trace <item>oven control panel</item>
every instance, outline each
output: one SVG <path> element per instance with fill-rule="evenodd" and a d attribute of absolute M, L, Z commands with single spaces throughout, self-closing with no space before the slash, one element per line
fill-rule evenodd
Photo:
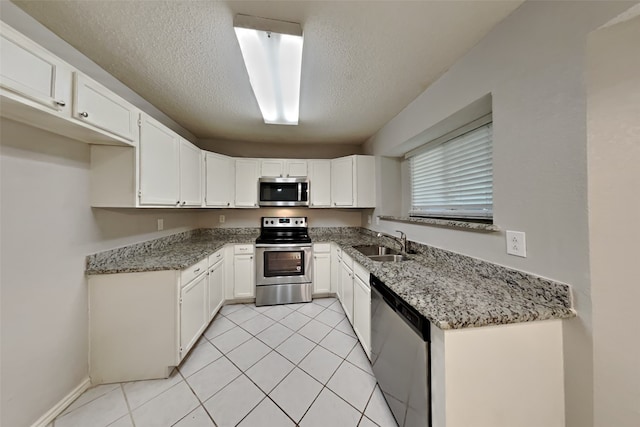
<path fill-rule="evenodd" d="M 262 217 L 262 227 L 272 228 L 279 227 L 307 227 L 307 217 Z"/>

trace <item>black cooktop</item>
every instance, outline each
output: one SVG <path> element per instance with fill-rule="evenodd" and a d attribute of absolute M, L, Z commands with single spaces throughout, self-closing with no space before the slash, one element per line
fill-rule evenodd
<path fill-rule="evenodd" d="M 256 244 L 310 244 L 312 239 L 308 236 L 307 217 L 263 217 L 261 221 L 261 234 L 256 240 Z"/>

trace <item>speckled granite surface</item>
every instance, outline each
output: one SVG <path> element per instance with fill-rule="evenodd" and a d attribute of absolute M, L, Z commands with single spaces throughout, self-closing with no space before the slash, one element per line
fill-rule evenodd
<path fill-rule="evenodd" d="M 477 231 L 490 232 L 499 231 L 499 227 L 492 224 L 477 223 L 455 220 L 433 218 L 411 217 L 383 216 L 378 216 L 382 220 L 411 223 L 431 225 L 435 226 L 470 230 Z"/>
<path fill-rule="evenodd" d="M 411 248 L 417 252 L 407 261 L 397 263 L 375 262 L 352 248 L 356 245 L 380 243 L 398 248 L 397 242 L 387 237 L 378 238 L 369 230 L 353 228 L 312 228 L 309 233 L 315 242 L 335 242 L 356 261 L 384 282 L 389 288 L 441 329 L 453 329 L 559 318 L 575 317 L 575 312 L 571 307 L 570 291 L 568 286 L 455 253 L 423 245 L 412 243 Z M 87 258 L 87 274 L 97 274 L 182 269 L 194 264 L 228 243 L 253 243 L 259 233 L 259 229 L 214 229 L 188 232 L 166 238 L 92 255 Z"/>
<path fill-rule="evenodd" d="M 228 243 L 253 244 L 259 233 L 259 228 L 248 228 L 246 229 L 202 229 L 181 233 L 163 238 L 124 247 L 88 256 L 86 274 L 101 274 L 124 273 L 165 270 L 181 270 L 192 265 L 218 250 Z"/>

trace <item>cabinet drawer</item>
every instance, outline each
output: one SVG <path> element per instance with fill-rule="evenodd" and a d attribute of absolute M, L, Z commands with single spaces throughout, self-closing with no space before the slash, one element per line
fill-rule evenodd
<path fill-rule="evenodd" d="M 252 254 L 254 251 L 254 246 L 252 245 L 235 245 L 234 248 L 234 254 Z"/>
<path fill-rule="evenodd" d="M 181 285 L 182 287 L 188 284 L 192 280 L 198 276 L 206 271 L 208 266 L 208 262 L 207 257 L 197 263 L 181 271 Z"/>
<path fill-rule="evenodd" d="M 330 243 L 316 243 L 314 244 L 313 245 L 313 249 L 315 253 L 323 253 L 330 252 L 330 247 L 331 249 Z"/>
<path fill-rule="evenodd" d="M 208 257 L 208 265 L 211 266 L 215 265 L 217 263 L 223 259 L 223 251 L 224 250 L 220 249 Z"/>
<path fill-rule="evenodd" d="M 369 285 L 369 271 L 367 270 L 357 262 L 353 262 L 353 270 L 355 275 L 362 280 L 367 287 L 368 289 Z"/>
<path fill-rule="evenodd" d="M 336 245 L 336 253 L 339 259 L 340 258 L 341 260 L 342 256 L 342 251 L 341 247 Z"/>
<path fill-rule="evenodd" d="M 343 252 L 342 253 L 342 261 L 344 264 L 349 270 L 353 270 L 353 266 L 354 262 L 352 258 L 347 253 Z"/>

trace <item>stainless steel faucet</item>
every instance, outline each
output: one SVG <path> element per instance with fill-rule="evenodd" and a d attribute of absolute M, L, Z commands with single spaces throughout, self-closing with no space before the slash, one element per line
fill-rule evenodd
<path fill-rule="evenodd" d="M 395 231 L 400 233 L 401 252 L 407 253 L 408 247 L 408 243 L 406 234 L 402 231 L 401 230 L 397 230 Z"/>
<path fill-rule="evenodd" d="M 406 253 L 407 253 L 408 249 L 408 241 L 406 235 L 403 231 L 397 230 L 395 231 L 400 233 L 400 237 L 393 236 L 385 233 L 380 232 L 376 233 L 378 238 L 384 236 L 388 237 L 399 242 L 401 246 L 401 252 Z"/>

